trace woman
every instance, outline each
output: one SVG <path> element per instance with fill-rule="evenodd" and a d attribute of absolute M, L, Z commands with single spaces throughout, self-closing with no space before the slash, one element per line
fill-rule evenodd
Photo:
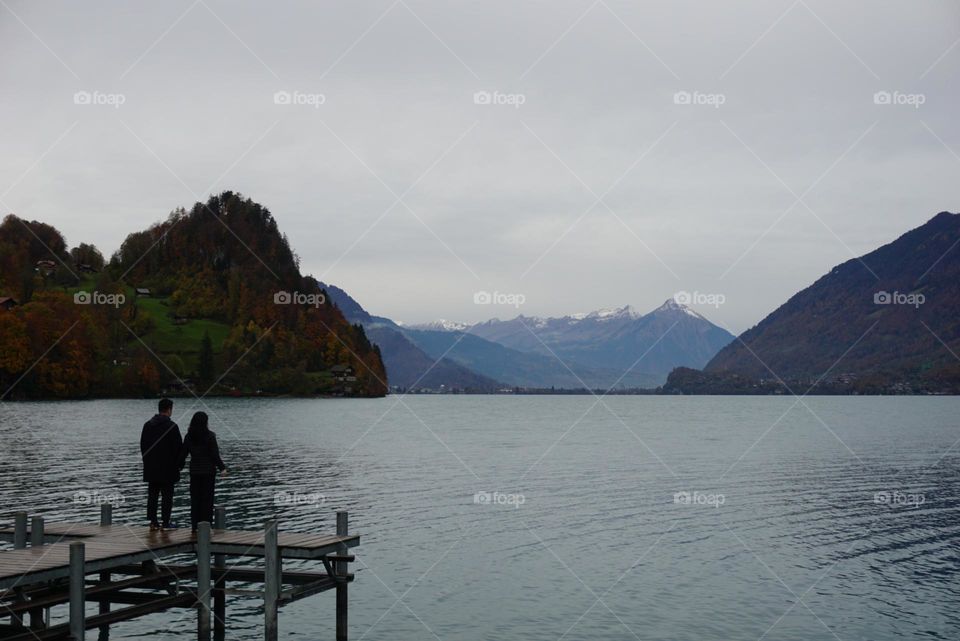
<path fill-rule="evenodd" d="M 225 475 L 227 469 L 220 456 L 216 435 L 209 429 L 207 413 L 201 411 L 195 413 L 191 420 L 181 451 L 180 464 L 181 470 L 185 464 L 188 455 L 190 459 L 191 530 L 196 532 L 197 524 L 205 521 L 212 524 L 213 516 L 215 483 L 217 470 Z"/>

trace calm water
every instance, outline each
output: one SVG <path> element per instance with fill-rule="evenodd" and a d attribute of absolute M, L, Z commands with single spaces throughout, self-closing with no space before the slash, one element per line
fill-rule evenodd
<path fill-rule="evenodd" d="M 218 489 L 232 525 L 254 528 L 276 513 L 285 529 L 333 531 L 335 509 L 349 509 L 352 528 L 363 535 L 351 595 L 351 639 L 383 640 L 725 639 L 817 640 L 960 639 L 960 444 L 960 398 L 806 398 L 808 409 L 788 398 L 614 397 L 597 404 L 592 397 L 452 397 L 354 400 L 210 400 L 207 407 L 232 474 Z M 97 507 L 75 502 L 75 492 L 123 495 L 115 519 L 141 524 L 145 492 L 139 476 L 138 435 L 154 404 L 137 400 L 0 405 L 0 517 L 7 522 L 15 508 L 29 505 L 49 518 L 97 519 Z M 333 639 L 333 594 L 327 592 L 281 609 L 283 638 Z M 173 611 L 114 628 L 113 638 L 190 639 L 196 632 L 193 612 Z M 229 639 L 262 639 L 258 600 L 233 598 L 228 608 Z M 186 485 L 181 485 L 176 510 L 180 522 L 186 521 Z M 190 402 L 179 401 L 173 418 L 186 426 Z M 295 500 L 277 507 L 277 493 Z"/>

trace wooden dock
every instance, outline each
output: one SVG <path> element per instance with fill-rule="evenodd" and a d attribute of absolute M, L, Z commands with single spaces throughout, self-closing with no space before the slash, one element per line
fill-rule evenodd
<path fill-rule="evenodd" d="M 0 615 L 10 615 L 10 624 L 0 626 L 0 639 L 7 641 L 45 641 L 52 638 L 84 641 L 87 630 L 98 629 L 101 641 L 108 638 L 110 625 L 173 608 L 196 608 L 198 641 L 225 638 L 225 603 L 229 582 L 263 584 L 264 638 L 268 641 L 278 640 L 278 606 L 331 589 L 336 589 L 336 640 L 347 641 L 347 586 L 353 579 L 347 564 L 355 559 L 346 552 L 359 544 L 359 535 L 348 534 L 348 513 L 338 511 L 336 535 L 279 532 L 277 520 L 267 521 L 262 531 L 226 530 L 225 509 L 217 507 L 214 526 L 201 522 L 195 535 L 187 529 L 152 531 L 147 527 L 113 524 L 110 505 L 102 505 L 100 524 L 76 523 L 46 523 L 39 516 L 29 520 L 26 513 L 17 513 L 13 527 L 0 527 L 0 540 L 14 543 L 14 549 L 0 552 Z M 315 560 L 323 564 L 324 572 L 283 571 L 283 559 Z M 263 557 L 264 568 L 227 565 L 227 557 Z M 50 625 L 50 608 L 64 605 L 69 607 L 68 623 Z M 162 562 L 167 556 L 195 554 L 196 564 L 173 565 Z M 86 602 L 98 602 L 99 614 L 87 616 Z"/>

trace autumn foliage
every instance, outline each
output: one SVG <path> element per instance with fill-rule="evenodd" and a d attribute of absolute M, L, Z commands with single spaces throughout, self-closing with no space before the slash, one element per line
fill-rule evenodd
<path fill-rule="evenodd" d="M 227 191 L 187 210 L 177 209 L 163 222 L 129 236 L 104 266 L 95 247 L 83 244 L 69 252 L 63 238 L 53 227 L 8 216 L 0 227 L 0 295 L 15 298 L 19 304 L 0 313 L 0 394 L 9 389 L 8 398 L 68 398 L 154 395 L 168 387 L 172 379 L 184 393 L 339 394 L 377 396 L 387 393 L 386 376 L 378 348 L 370 343 L 361 327 L 349 324 L 313 279 L 300 274 L 298 260 L 267 208 Z M 171 318 L 185 325 L 196 319 L 209 319 L 229 328 L 221 344 L 184 345 L 182 354 L 168 354 L 152 348 L 149 336 L 158 321 L 138 304 L 134 288 L 149 288 L 151 298 L 162 298 Z M 125 294 L 122 305 L 75 305 L 73 295 L 83 279 L 99 292 Z M 337 364 L 352 368 L 350 382 L 337 385 L 328 372 Z M 202 390 L 187 375 L 191 372 L 202 385 Z"/>

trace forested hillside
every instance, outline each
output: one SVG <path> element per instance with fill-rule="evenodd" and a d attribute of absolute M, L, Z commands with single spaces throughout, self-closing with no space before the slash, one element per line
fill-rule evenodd
<path fill-rule="evenodd" d="M 839 265 L 796 295 L 720 352 L 704 368 L 707 374 L 725 375 L 731 373 L 755 379 L 781 378 L 801 385 L 817 383 L 861 393 L 920 392 L 957 393 L 960 389 L 960 240 L 960 215 L 943 211 L 923 225 L 908 232 L 892 242 L 865 255 Z"/>
<path fill-rule="evenodd" d="M 49 225 L 8 216 L 0 227 L 0 386 L 8 398 L 68 398 L 153 395 L 161 393 L 204 394 L 270 394 L 374 396 L 386 394 L 386 376 L 378 348 L 369 342 L 361 326 L 349 324 L 312 278 L 300 274 L 297 258 L 268 209 L 229 191 L 187 209 L 177 209 L 163 222 L 129 235 L 108 263 L 94 246 L 81 244 L 71 251 L 62 235 Z"/>

